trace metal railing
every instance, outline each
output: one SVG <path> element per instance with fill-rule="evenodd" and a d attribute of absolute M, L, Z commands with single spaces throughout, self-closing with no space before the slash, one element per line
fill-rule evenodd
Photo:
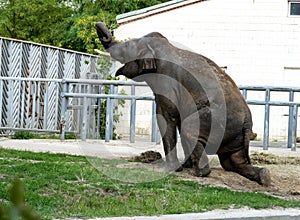
<path fill-rule="evenodd" d="M 100 126 L 101 104 L 102 100 L 106 100 L 105 137 L 106 142 L 113 139 L 113 120 L 115 101 L 120 99 L 125 100 L 131 100 L 130 109 L 130 142 L 134 143 L 135 138 L 136 100 L 148 100 L 152 101 L 152 126 L 151 139 L 153 142 L 158 141 L 158 135 L 155 115 L 156 111 L 154 99 L 154 96 L 135 95 L 135 90 L 137 86 L 146 87 L 147 83 L 142 83 L 130 81 L 97 80 L 65 79 L 63 81 L 62 104 L 62 121 L 63 127 L 61 135 L 62 140 L 64 137 L 64 132 L 68 131 L 69 127 L 65 125 L 70 121 L 68 111 L 79 110 L 78 115 L 80 119 L 80 126 L 77 131 L 80 135 L 82 140 L 84 140 L 88 137 L 96 138 L 99 139 L 100 131 Z M 131 86 L 131 95 L 117 94 L 117 86 Z M 105 86 L 109 86 L 109 94 L 102 93 Z M 70 105 L 71 100 L 75 101 L 80 105 L 76 106 Z M 90 92 L 92 91 L 100 91 L 98 92 Z"/>
<path fill-rule="evenodd" d="M 141 86 L 146 87 L 147 83 L 142 83 L 130 81 L 96 80 L 70 79 L 56 79 L 13 77 L 0 77 L 0 132 L 10 135 L 10 131 L 19 130 L 27 130 L 31 131 L 60 133 L 62 139 L 64 139 L 65 133 L 72 133 L 79 134 L 82 140 L 89 138 L 100 139 L 100 125 L 101 103 L 106 100 L 105 137 L 105 141 L 109 141 L 113 139 L 113 110 L 116 106 L 116 100 L 130 100 L 130 142 L 135 142 L 136 101 L 141 100 L 147 100 L 152 101 L 152 119 L 151 140 L 154 142 L 160 142 L 160 137 L 156 122 L 155 104 L 153 95 L 136 95 L 136 88 Z M 263 148 L 267 150 L 269 145 L 270 115 L 270 106 L 289 106 L 288 139 L 287 147 L 296 150 L 296 140 L 298 109 L 300 102 L 294 101 L 295 94 L 300 92 L 300 87 L 281 87 L 259 86 L 240 86 L 241 91 L 246 100 L 249 105 L 261 105 L 265 106 L 264 123 Z M 271 101 L 271 92 L 287 92 L 289 95 L 289 101 Z M 247 98 L 249 91 L 258 91 L 264 93 L 265 100 L 251 100 Z M 117 93 L 117 86 L 126 86 L 130 87 L 131 93 L 127 95 Z M 109 94 L 104 94 L 105 87 L 109 87 Z"/>
<path fill-rule="evenodd" d="M 289 111 L 288 118 L 289 116 L 288 127 L 288 140 L 287 147 L 293 149 L 291 150 L 296 150 L 297 123 L 298 111 L 298 107 L 300 106 L 300 102 L 294 101 L 295 97 L 295 93 L 300 93 L 300 87 L 286 87 L 264 86 L 239 86 L 246 101 L 250 105 L 265 105 L 264 124 L 263 147 L 264 150 L 268 150 L 269 142 L 270 110 L 270 106 L 289 106 Z M 289 101 L 271 101 L 271 92 L 282 92 L 289 93 Z M 261 101 L 262 100 L 247 100 L 247 91 L 260 91 L 264 92 L 265 100 Z"/>

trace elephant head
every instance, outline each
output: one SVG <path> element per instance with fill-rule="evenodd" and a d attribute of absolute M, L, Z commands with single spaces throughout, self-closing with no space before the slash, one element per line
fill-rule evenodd
<path fill-rule="evenodd" d="M 164 36 L 157 32 L 150 33 L 141 38 L 133 39 L 129 40 L 125 42 L 118 42 L 113 39 L 111 34 L 107 28 L 101 21 L 96 24 L 96 28 L 98 36 L 105 49 L 109 52 L 112 58 L 120 62 L 125 65 L 117 71 L 116 75 L 123 75 L 129 78 L 133 78 L 140 75 L 144 74 L 148 72 L 155 72 L 157 68 L 156 61 L 156 51 L 152 48 L 160 48 L 155 44 L 161 44 L 161 41 L 168 41 Z"/>

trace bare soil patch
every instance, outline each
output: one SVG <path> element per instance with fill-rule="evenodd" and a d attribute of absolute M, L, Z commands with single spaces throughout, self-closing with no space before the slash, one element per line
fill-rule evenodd
<path fill-rule="evenodd" d="M 222 168 L 217 157 L 215 156 L 210 156 L 211 173 L 208 177 L 202 178 L 192 176 L 189 169 L 185 169 L 181 172 L 175 174 L 179 177 L 185 180 L 189 180 L 211 185 L 225 187 L 233 190 L 255 192 L 261 192 L 285 199 L 300 200 L 300 157 L 295 156 L 280 155 L 282 156 L 266 153 L 253 152 L 250 156 L 251 160 L 254 165 L 268 168 L 271 174 L 272 181 L 271 186 L 267 187 L 262 186 L 235 173 L 226 171 Z M 153 164 L 143 164 L 143 166 L 149 166 L 153 171 Z M 153 153 L 149 153 L 150 159 L 153 160 Z M 144 153 L 142 157 L 146 162 L 145 155 L 149 155 Z M 138 164 L 134 163 L 135 167 Z"/>

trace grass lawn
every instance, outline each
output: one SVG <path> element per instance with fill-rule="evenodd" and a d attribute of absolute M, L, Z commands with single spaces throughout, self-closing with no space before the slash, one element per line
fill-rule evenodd
<path fill-rule="evenodd" d="M 239 192 L 231 191 L 227 189 L 205 185 L 190 181 L 183 181 L 178 179 L 172 175 L 165 176 L 156 181 L 140 183 L 130 183 L 113 180 L 92 166 L 88 158 L 80 156 L 73 156 L 62 154 L 36 153 L 24 151 L 19 151 L 0 148 L 0 203 L 5 206 L 9 206 L 7 189 L 9 185 L 14 178 L 20 178 L 24 184 L 26 200 L 27 205 L 34 209 L 44 219 L 74 217 L 103 217 L 114 216 L 151 215 L 181 213 L 196 212 L 202 212 L 215 209 L 226 209 L 234 207 L 237 208 L 245 206 L 253 208 L 271 208 L 276 206 L 285 207 L 300 207 L 300 201 L 289 201 L 283 200 L 259 193 Z M 133 175 L 137 175 L 137 172 L 122 167 L 118 168 L 118 164 L 130 163 L 129 161 L 119 160 L 105 160 L 101 160 L 107 169 L 112 169 L 114 173 L 118 172 L 121 174 L 128 172 L 134 172 Z M 149 175 L 161 175 L 147 171 Z"/>

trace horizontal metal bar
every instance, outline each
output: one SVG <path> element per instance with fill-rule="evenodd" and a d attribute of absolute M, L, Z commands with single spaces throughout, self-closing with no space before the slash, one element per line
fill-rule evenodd
<path fill-rule="evenodd" d="M 64 82 L 69 83 L 87 84 L 91 84 L 106 85 L 127 85 L 132 86 L 130 85 L 141 86 L 148 86 L 147 83 L 143 82 L 128 81 L 118 80 L 102 80 L 84 79 L 63 79 Z"/>
<path fill-rule="evenodd" d="M 143 82 L 128 81 L 114 80 L 103 80 L 83 79 L 70 79 L 66 78 L 62 79 L 55 79 L 41 78 L 37 78 L 17 77 L 6 77 L 0 76 L 0 80 L 6 80 L 25 81 L 44 82 L 48 82 L 67 83 L 85 84 L 104 85 L 125 85 L 132 86 L 130 85 L 141 86 L 148 86 L 147 83 Z"/>
<path fill-rule="evenodd" d="M 118 80 L 103 80 L 83 79 L 74 79 L 68 78 L 58 79 L 38 78 L 17 77 L 6 77 L 0 76 L 0 80 L 16 80 L 23 81 L 48 82 L 69 83 L 86 84 L 107 85 L 126 85 L 131 86 L 129 85 L 142 86 L 148 86 L 147 83 L 143 82 L 128 81 Z M 291 87 L 285 86 L 287 87 L 267 86 L 256 86 L 238 85 L 239 89 L 242 90 L 244 89 L 249 90 L 263 91 L 268 89 L 271 91 L 284 91 L 288 92 L 291 91 L 300 92 L 300 87 Z"/>
<path fill-rule="evenodd" d="M 274 101 L 265 102 L 267 101 L 250 100 L 246 100 L 247 104 L 254 105 L 267 105 L 265 104 L 276 106 L 293 106 L 295 105 L 300 106 L 300 102 L 290 102 Z"/>
<path fill-rule="evenodd" d="M 291 91 L 300 92 L 300 87 L 290 87 L 286 86 L 286 87 L 268 86 L 250 86 L 244 85 L 240 85 L 238 86 L 240 90 L 247 89 L 245 90 L 250 90 L 263 91 L 267 90 L 267 89 L 271 91 L 280 91 L 287 92 Z"/>
<path fill-rule="evenodd" d="M 46 129 L 42 129 L 26 128 L 18 128 L 4 127 L 0 127 L 0 130 L 6 130 L 23 131 L 38 132 L 51 133 L 55 133 L 59 134 L 60 132 L 60 130 L 54 130 Z M 79 134 L 79 131 L 65 131 L 65 133 L 72 134 Z"/>
<path fill-rule="evenodd" d="M 4 127 L 0 127 L 0 130 L 7 130 L 22 131 L 26 131 L 39 132 L 43 132 L 56 133 L 60 133 L 60 131 L 58 130 L 42 129 L 26 128 L 20 128 Z"/>
<path fill-rule="evenodd" d="M 40 78 L 35 78 L 19 77 L 6 77 L 0 76 L 0 80 L 7 80 L 22 81 L 26 81 L 41 82 L 53 82 L 62 83 L 63 81 L 63 79 L 56 79 Z"/>
<path fill-rule="evenodd" d="M 154 96 L 142 96 L 130 95 L 126 95 L 108 94 L 95 94 L 85 93 L 87 94 L 79 93 L 65 93 L 61 95 L 66 97 L 70 97 L 85 98 L 83 97 L 92 98 L 105 98 L 122 99 L 128 99 L 145 100 L 154 100 Z"/>

